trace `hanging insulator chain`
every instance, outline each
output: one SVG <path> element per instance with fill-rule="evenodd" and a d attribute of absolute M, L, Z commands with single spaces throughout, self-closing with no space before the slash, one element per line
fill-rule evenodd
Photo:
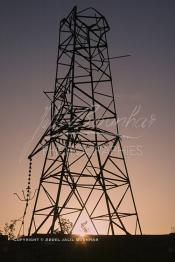
<path fill-rule="evenodd" d="M 30 158 L 29 161 L 29 165 L 28 180 L 26 190 L 26 194 L 23 189 L 22 191 L 23 195 L 23 199 L 19 197 L 17 193 L 14 193 L 18 198 L 20 201 L 25 201 L 26 203 L 23 215 L 20 220 L 21 222 L 21 224 L 18 235 L 19 238 L 22 228 L 23 230 L 23 236 L 24 234 L 24 221 L 28 206 L 29 202 L 29 201 L 33 199 L 35 195 L 37 190 L 36 189 L 32 197 L 31 196 L 31 180 L 32 164 L 32 158 Z"/>

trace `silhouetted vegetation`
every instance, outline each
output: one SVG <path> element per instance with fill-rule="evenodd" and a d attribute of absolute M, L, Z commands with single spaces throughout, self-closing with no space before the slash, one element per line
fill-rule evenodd
<path fill-rule="evenodd" d="M 60 227 L 61 225 L 61 233 L 68 234 L 71 232 L 73 225 L 73 223 L 68 219 L 61 218 L 60 220 L 61 224 Z"/>
<path fill-rule="evenodd" d="M 7 235 L 9 240 L 14 240 L 16 238 L 15 235 L 16 224 L 17 220 L 11 220 L 10 223 L 5 223 L 4 227 L 2 228 L 4 229 L 0 229 L 0 235 Z"/>
<path fill-rule="evenodd" d="M 56 234 L 70 234 L 73 226 L 73 223 L 68 219 L 64 218 L 60 218 L 59 228 L 58 228 L 53 232 Z"/>

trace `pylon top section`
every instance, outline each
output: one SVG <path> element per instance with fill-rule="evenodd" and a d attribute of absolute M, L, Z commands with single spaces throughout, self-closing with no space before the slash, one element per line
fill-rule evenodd
<path fill-rule="evenodd" d="M 85 9 L 81 11 L 77 11 L 77 7 L 76 5 L 66 18 L 64 18 L 61 20 L 61 24 L 69 20 L 69 22 L 72 18 L 72 17 L 76 15 L 76 17 L 84 23 L 84 26 L 88 27 L 90 29 L 94 29 L 92 30 L 99 28 L 97 29 L 102 28 L 108 31 L 110 29 L 107 21 L 103 15 L 95 9 L 91 7 Z M 105 25 L 105 29 L 104 27 Z"/>

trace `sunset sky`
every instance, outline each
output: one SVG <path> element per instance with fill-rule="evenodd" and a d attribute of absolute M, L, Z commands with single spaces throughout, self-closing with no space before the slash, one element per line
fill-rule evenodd
<path fill-rule="evenodd" d="M 0 0 L 0 87 L 1 91 L 0 102 L 1 127 L 0 146 L 0 226 L 12 219 L 22 217 L 24 205 L 16 198 L 13 193 L 21 194 L 21 190 L 27 186 L 28 164 L 28 156 L 39 138 L 48 119 L 47 115 L 49 103 L 42 91 L 53 90 L 54 84 L 56 61 L 59 26 L 59 21 L 67 15 L 76 4 L 79 10 L 92 6 L 97 9 L 106 17 L 111 29 L 108 35 L 108 44 L 111 57 L 130 54 L 130 57 L 111 61 L 113 80 L 117 110 L 119 117 L 119 129 L 121 134 L 125 136 L 122 141 L 139 216 L 144 234 L 165 234 L 171 232 L 171 227 L 175 226 L 175 176 L 174 172 L 175 124 L 174 118 L 175 106 L 174 100 L 175 92 L 174 84 L 175 80 L 175 2 L 171 0 L 98 0 L 92 1 L 76 0 Z M 32 176 L 33 190 L 37 187 L 36 182 L 37 178 Z"/>

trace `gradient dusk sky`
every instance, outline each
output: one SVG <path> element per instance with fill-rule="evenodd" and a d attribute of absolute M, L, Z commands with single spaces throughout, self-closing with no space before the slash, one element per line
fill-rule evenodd
<path fill-rule="evenodd" d="M 1 116 L 0 157 L 0 226 L 11 219 L 22 217 L 24 205 L 12 194 L 15 192 L 21 195 L 21 190 L 26 187 L 28 171 L 28 161 L 27 157 L 43 132 L 43 127 L 48 118 L 44 119 L 49 103 L 42 90 L 53 90 L 54 84 L 56 61 L 59 26 L 59 21 L 67 15 L 76 4 L 79 10 L 92 6 L 97 9 L 106 17 L 111 29 L 108 35 L 108 40 L 110 56 L 131 55 L 130 57 L 111 61 L 116 103 L 119 119 L 119 125 L 120 133 L 129 137 L 122 140 L 136 203 L 144 234 L 165 234 L 171 232 L 171 227 L 175 226 L 175 177 L 173 165 L 175 161 L 174 157 L 175 141 L 174 137 L 175 129 L 174 115 L 175 111 L 175 48 L 175 0 L 169 0 L 85 0 L 0 0 L 0 83 L 1 93 L 0 112 Z M 33 177 L 33 188 L 36 188 L 35 177 Z"/>

